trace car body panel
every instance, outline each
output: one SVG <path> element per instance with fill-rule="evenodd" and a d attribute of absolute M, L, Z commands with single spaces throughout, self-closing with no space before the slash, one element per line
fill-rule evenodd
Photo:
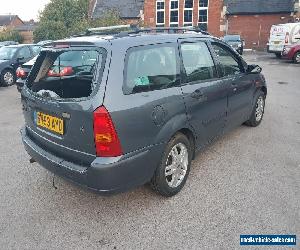
<path fill-rule="evenodd" d="M 204 39 L 209 45 L 210 41 L 222 42 L 209 36 L 186 34 L 167 34 L 130 36 L 118 38 L 77 37 L 70 40 L 72 42 L 89 42 L 94 46 L 104 48 L 107 52 L 105 68 L 97 90 L 88 98 L 69 100 L 50 100 L 36 96 L 26 85 L 22 91 L 21 96 L 25 119 L 25 126 L 21 132 L 25 148 L 32 159 L 51 171 L 76 183 L 104 193 L 112 193 L 124 191 L 147 182 L 151 179 L 157 166 L 161 163 L 162 156 L 169 140 L 179 131 L 190 131 L 197 143 L 196 148 L 199 149 L 213 140 L 224 132 L 245 122 L 253 106 L 253 99 L 257 90 L 266 86 L 264 81 L 257 82 L 256 79 L 260 79 L 259 74 L 244 73 L 233 78 L 224 78 L 219 74 L 217 79 L 212 80 L 192 85 L 185 84 L 181 75 L 181 84 L 169 88 L 131 94 L 126 94 L 123 89 L 124 79 L 124 65 L 128 50 L 136 47 L 167 43 L 177 47 L 177 60 L 181 62 L 178 41 L 187 40 Z M 117 157 L 102 157 L 96 156 L 93 132 L 93 112 L 102 105 L 106 108 L 112 120 L 122 147 L 123 154 Z M 39 110 L 66 119 L 67 132 L 66 136 L 59 136 L 36 127 L 34 120 L 34 112 Z M 200 88 L 204 95 L 203 99 L 192 98 L 191 94 Z M 218 69 L 218 58 L 212 51 L 212 57 Z M 236 55 L 238 60 L 244 65 L 244 61 Z M 229 46 L 227 47 L 236 54 Z M 69 118 L 65 118 L 66 113 Z"/>
<path fill-rule="evenodd" d="M 299 42 L 293 45 L 287 46 L 285 46 L 285 47 L 282 54 L 284 59 L 290 60 L 294 60 L 295 54 L 296 56 L 296 53 L 300 52 L 300 42 Z"/>
<path fill-rule="evenodd" d="M 13 45 L 11 46 L 5 46 L 8 47 L 16 47 L 17 49 L 14 54 L 12 58 L 8 60 L 1 60 L 0 63 L 0 73 L 7 69 L 12 71 L 15 75 L 15 73 L 18 67 L 22 65 L 24 63 L 33 58 L 34 56 L 33 52 L 31 48 L 31 45 Z M 26 47 L 29 49 L 30 53 L 30 57 L 28 58 L 24 58 L 20 60 L 18 60 L 17 56 L 20 50 L 25 47 Z"/>

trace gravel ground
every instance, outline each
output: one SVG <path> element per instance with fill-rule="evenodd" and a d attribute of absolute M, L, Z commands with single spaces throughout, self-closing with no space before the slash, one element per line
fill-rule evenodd
<path fill-rule="evenodd" d="M 269 87 L 269 92 L 264 120 L 259 128 L 240 127 L 223 137 L 197 156 L 192 165 L 191 173 L 184 189 L 176 197 L 165 199 L 155 194 L 147 187 L 141 187 L 130 192 L 109 197 L 103 197 L 75 186 L 58 177 L 55 178 L 56 190 L 52 184 L 53 176 L 37 164 L 29 164 L 29 158 L 22 146 L 19 131 L 23 123 L 19 94 L 14 86 L 7 88 L 0 88 L 0 165 L 1 169 L 0 180 L 0 249 L 241 249 L 250 249 L 239 245 L 239 234 L 296 234 L 300 236 L 300 65 L 290 64 L 263 53 L 252 53 L 244 56 L 249 63 L 262 65 Z M 263 249 L 278 249 L 273 247 Z"/>

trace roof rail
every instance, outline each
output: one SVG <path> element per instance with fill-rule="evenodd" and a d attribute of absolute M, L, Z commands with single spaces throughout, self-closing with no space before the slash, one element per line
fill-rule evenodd
<path fill-rule="evenodd" d="M 205 35 L 209 35 L 211 34 L 206 31 L 202 30 L 198 27 L 157 27 L 153 28 L 145 28 L 139 29 L 139 32 L 143 32 L 160 31 L 168 31 L 168 33 L 175 33 L 179 31 L 181 31 L 201 33 Z"/>
<path fill-rule="evenodd" d="M 87 29 L 87 32 L 92 32 L 90 33 L 97 32 L 107 31 L 110 30 L 108 31 L 123 29 L 127 29 L 125 28 L 130 29 L 131 27 L 131 25 L 117 25 L 115 26 L 100 27 L 92 28 Z"/>
<path fill-rule="evenodd" d="M 123 25 L 111 26 L 103 27 L 91 28 L 86 31 L 87 32 L 74 36 L 79 36 L 100 35 L 114 35 L 117 37 L 125 37 L 130 35 L 131 34 L 145 33 L 156 32 L 166 32 L 170 33 L 187 32 L 193 32 L 200 33 L 206 35 L 211 35 L 206 31 L 202 30 L 198 27 L 162 27 L 148 28 L 138 27 L 140 26 L 133 24 L 129 24 L 131 25 Z"/>

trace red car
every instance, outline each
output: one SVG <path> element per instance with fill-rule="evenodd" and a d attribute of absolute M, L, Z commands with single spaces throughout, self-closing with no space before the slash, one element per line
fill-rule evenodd
<path fill-rule="evenodd" d="M 298 42 L 292 45 L 286 46 L 284 48 L 283 53 L 282 51 L 283 58 L 290 60 L 291 60 L 295 63 L 300 63 L 300 41 L 298 41 Z"/>

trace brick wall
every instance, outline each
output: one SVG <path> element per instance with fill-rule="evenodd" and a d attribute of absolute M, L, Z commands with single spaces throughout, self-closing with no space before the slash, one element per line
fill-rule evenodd
<path fill-rule="evenodd" d="M 208 19 L 208 32 L 216 36 L 221 36 L 224 34 L 220 30 L 220 25 L 222 25 L 224 21 L 221 16 L 223 5 L 223 0 L 209 0 Z M 145 26 L 150 27 L 156 27 L 156 0 L 145 0 L 144 7 L 144 20 Z M 199 0 L 194 0 L 193 21 L 193 26 L 198 26 L 198 12 Z M 170 6 L 170 0 L 165 0 L 165 26 L 168 27 L 170 26 L 169 18 L 170 10 L 169 12 Z M 179 26 L 182 27 L 183 25 L 184 1 L 185 0 L 179 0 Z"/>
<path fill-rule="evenodd" d="M 24 40 L 23 41 L 24 44 L 30 44 L 34 42 L 33 35 L 33 31 L 20 31 L 20 35 L 22 36 Z"/>
<path fill-rule="evenodd" d="M 289 14 L 272 14 L 270 15 L 240 15 L 228 16 L 228 34 L 240 34 L 246 43 L 246 48 L 261 49 L 266 49 L 268 40 L 271 26 L 274 24 L 286 23 L 294 20 Z"/>
<path fill-rule="evenodd" d="M 11 25 L 6 26 L 9 28 L 11 28 L 19 26 L 24 24 L 22 20 L 18 17 L 17 17 L 15 18 L 14 18 L 10 24 Z"/>

